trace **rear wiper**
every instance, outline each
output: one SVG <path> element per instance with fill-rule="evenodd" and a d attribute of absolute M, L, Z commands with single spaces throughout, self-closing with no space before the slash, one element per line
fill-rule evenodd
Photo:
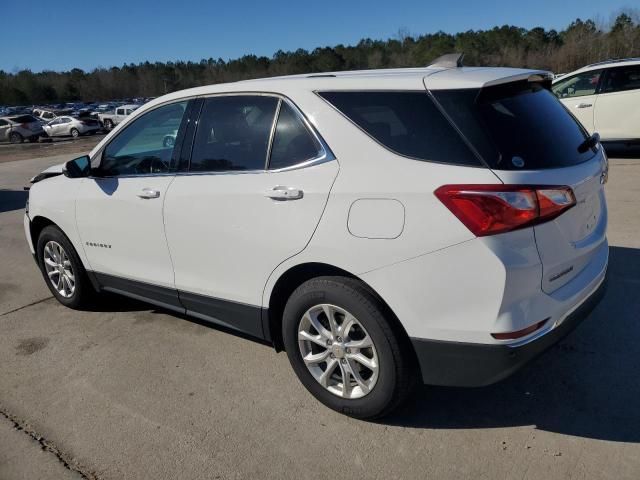
<path fill-rule="evenodd" d="M 589 149 L 595 147 L 600 141 L 600 136 L 598 133 L 594 133 L 588 138 L 584 141 L 578 146 L 578 152 L 580 153 L 584 153 Z"/>

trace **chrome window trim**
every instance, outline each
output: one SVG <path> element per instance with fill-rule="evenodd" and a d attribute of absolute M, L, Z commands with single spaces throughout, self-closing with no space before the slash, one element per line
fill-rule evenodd
<path fill-rule="evenodd" d="M 95 177 L 91 175 L 89 178 L 129 178 L 173 176 L 210 175 L 248 174 L 265 173 L 276 173 L 305 168 L 335 160 L 335 156 L 326 142 L 296 104 L 284 94 L 274 92 L 254 91 L 240 91 L 236 92 L 220 92 L 182 97 L 161 103 L 148 110 L 144 111 L 141 116 L 156 109 L 170 104 L 199 99 L 204 99 L 222 96 L 268 96 L 278 98 L 280 101 L 277 108 L 272 127 L 272 135 L 269 140 L 268 151 L 264 169 L 249 170 L 207 171 L 200 172 L 188 170 L 184 171 L 150 173 Z M 272 169 L 268 168 L 276 126 L 282 102 L 286 102 L 294 111 L 303 122 L 308 131 L 321 146 L 322 154 L 287 167 Z M 94 160 L 99 159 L 101 164 L 104 150 L 119 136 L 128 125 L 124 125 L 119 132 L 97 151 L 95 155 L 90 159 L 93 165 Z M 138 116 L 127 119 L 128 124 L 135 120 Z M 199 123 L 199 115 L 195 122 Z"/>

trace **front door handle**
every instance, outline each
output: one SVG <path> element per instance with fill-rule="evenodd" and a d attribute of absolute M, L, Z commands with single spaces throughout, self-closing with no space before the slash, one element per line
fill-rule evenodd
<path fill-rule="evenodd" d="M 150 199 L 159 198 L 160 196 L 160 191 L 149 188 L 144 188 L 141 193 L 138 194 L 138 197 L 144 199 Z"/>
<path fill-rule="evenodd" d="M 581 103 L 576 106 L 578 108 L 588 108 L 592 107 L 593 104 L 591 103 Z"/>
<path fill-rule="evenodd" d="M 274 200 L 295 200 L 303 198 L 303 191 L 297 188 L 284 186 L 277 186 L 268 191 L 265 196 Z"/>

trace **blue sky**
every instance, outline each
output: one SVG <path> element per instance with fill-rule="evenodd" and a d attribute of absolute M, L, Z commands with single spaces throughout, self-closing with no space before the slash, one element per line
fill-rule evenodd
<path fill-rule="evenodd" d="M 386 39 L 395 35 L 402 29 L 416 35 L 441 30 L 448 32 L 490 28 L 496 25 L 511 24 L 528 28 L 539 26 L 562 29 L 577 17 L 585 19 L 597 17 L 606 22 L 622 8 L 639 8 L 640 0 L 539 0 L 532 2 L 517 0 L 453 0 L 445 1 L 411 0 L 361 1 L 357 0 L 291 1 L 275 0 L 249 1 L 129 0 L 27 0 L 10 2 L 2 7 L 2 28 L 4 44 L 0 54 L 0 69 L 10 72 L 25 68 L 33 70 L 65 70 L 75 67 L 89 70 L 99 66 L 106 67 L 144 61 L 197 60 L 210 57 L 228 59 L 251 53 L 270 56 L 279 49 L 290 50 L 355 43 L 362 38 Z"/>

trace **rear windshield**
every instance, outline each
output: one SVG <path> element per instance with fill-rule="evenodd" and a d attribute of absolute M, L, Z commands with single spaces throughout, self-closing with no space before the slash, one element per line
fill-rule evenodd
<path fill-rule="evenodd" d="M 434 96 L 461 131 L 481 155 L 490 168 L 501 170 L 525 170 L 555 168 L 576 165 L 593 157 L 595 149 L 580 152 L 579 147 L 588 137 L 587 133 L 550 91 L 538 84 L 526 81 L 482 89 L 450 90 L 433 91 Z"/>
<path fill-rule="evenodd" d="M 414 159 L 460 165 L 481 166 L 480 160 L 473 154 L 464 141 L 436 106 L 426 91 L 391 92 L 387 91 L 351 91 L 349 92 L 319 92 L 319 94 L 375 140 L 395 153 Z"/>
<path fill-rule="evenodd" d="M 17 123 L 31 123 L 39 121 L 34 117 L 30 115 L 20 115 L 22 116 L 12 117 L 11 116 L 10 120 Z"/>

